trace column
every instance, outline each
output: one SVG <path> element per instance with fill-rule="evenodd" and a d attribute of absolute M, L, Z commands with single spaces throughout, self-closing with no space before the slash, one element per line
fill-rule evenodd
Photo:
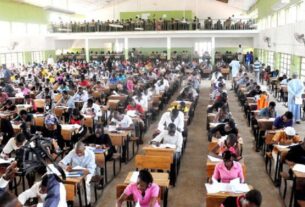
<path fill-rule="evenodd" d="M 89 62 L 90 61 L 89 46 L 89 41 L 87 37 L 85 40 L 85 53 L 86 61 Z"/>
<path fill-rule="evenodd" d="M 170 60 L 171 58 L 171 37 L 167 37 L 167 60 Z"/>
<path fill-rule="evenodd" d="M 215 37 L 211 37 L 211 63 L 214 64 L 215 58 Z"/>
<path fill-rule="evenodd" d="M 128 52 L 129 54 L 128 49 L 128 39 L 126 36 L 124 39 L 124 52 L 125 60 L 128 60 L 129 56 L 128 58 Z"/>

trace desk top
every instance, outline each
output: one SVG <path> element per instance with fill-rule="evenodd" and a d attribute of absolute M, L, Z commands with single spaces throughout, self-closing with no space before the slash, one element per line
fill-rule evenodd
<path fill-rule="evenodd" d="M 175 149 L 171 148 L 162 148 L 150 145 L 147 145 L 142 148 L 144 151 L 153 151 L 151 150 L 157 151 L 170 152 L 174 153 L 175 151 Z"/>
<path fill-rule="evenodd" d="M 216 197 L 220 198 L 235 197 L 245 194 L 246 193 L 241 193 L 225 192 L 221 192 L 217 193 L 207 193 L 207 197 L 213 197 L 217 198 Z M 248 184 L 249 189 L 253 189 L 253 187 L 249 185 Z"/>
<path fill-rule="evenodd" d="M 154 183 L 158 184 L 161 187 L 169 187 L 169 174 L 167 173 L 161 173 L 153 172 L 152 174 L 151 172 L 154 182 Z M 129 172 L 125 180 L 124 181 L 125 184 L 128 184 L 132 182 L 130 180 L 134 172 L 135 171 L 130 171 L 132 172 Z"/>

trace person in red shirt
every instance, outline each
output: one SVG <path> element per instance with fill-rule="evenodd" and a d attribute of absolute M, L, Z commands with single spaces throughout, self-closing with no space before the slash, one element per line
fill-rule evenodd
<path fill-rule="evenodd" d="M 84 117 L 81 115 L 79 110 L 75 108 L 76 109 L 73 109 L 69 124 L 76 124 L 81 125 L 81 127 L 78 131 L 78 133 L 74 134 L 72 137 L 72 142 L 73 144 L 77 142 L 83 137 L 85 136 L 87 132 L 87 128 L 84 125 Z"/>
<path fill-rule="evenodd" d="M 79 86 L 84 87 L 90 87 L 90 82 L 87 80 L 86 80 L 84 75 L 81 75 L 81 81 L 79 82 Z"/>
<path fill-rule="evenodd" d="M 138 115 L 142 117 L 143 116 L 145 112 L 143 108 L 140 104 L 136 104 L 136 102 L 131 98 L 129 101 L 129 103 L 126 108 L 126 112 L 131 111 L 136 111 Z"/>

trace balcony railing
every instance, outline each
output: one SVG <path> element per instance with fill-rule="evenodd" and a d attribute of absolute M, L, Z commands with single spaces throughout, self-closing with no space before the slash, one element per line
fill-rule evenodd
<path fill-rule="evenodd" d="M 256 29 L 255 19 L 233 19 L 235 20 L 230 19 L 195 19 L 190 21 L 186 20 L 146 20 L 139 19 L 133 20 L 123 21 L 107 21 L 105 22 L 92 20 L 90 23 L 85 21 L 80 23 L 74 22 L 53 24 L 49 25 L 49 32 L 54 33 L 71 33 L 94 32 L 107 32 L 140 31 L 178 31 L 207 30 L 251 30 Z"/>

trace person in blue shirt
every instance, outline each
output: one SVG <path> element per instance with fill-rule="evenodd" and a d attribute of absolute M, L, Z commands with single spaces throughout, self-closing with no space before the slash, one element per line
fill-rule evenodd
<path fill-rule="evenodd" d="M 114 73 L 110 79 L 109 77 L 109 83 L 112 84 L 117 84 L 118 82 L 118 80 L 115 74 Z"/>
<path fill-rule="evenodd" d="M 273 123 L 273 127 L 271 128 L 276 129 L 280 129 L 294 125 L 293 124 L 293 116 L 292 112 L 288 111 L 283 115 L 278 117 L 277 117 Z"/>
<path fill-rule="evenodd" d="M 276 113 L 275 109 L 276 103 L 272 101 L 272 102 L 269 103 L 269 106 L 264 108 L 259 111 L 258 115 L 261 117 L 271 118 L 275 118 L 276 117 Z"/>

